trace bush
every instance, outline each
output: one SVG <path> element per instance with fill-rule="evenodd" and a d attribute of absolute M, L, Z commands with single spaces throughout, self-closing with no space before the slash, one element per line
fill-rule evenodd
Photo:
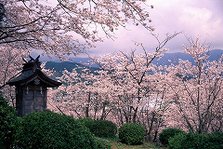
<path fill-rule="evenodd" d="M 142 144 L 144 139 L 145 131 L 142 125 L 134 123 L 128 123 L 124 124 L 124 125 L 120 127 L 119 132 L 119 138 L 121 142 L 129 145 L 135 145 Z"/>
<path fill-rule="evenodd" d="M 83 125 L 91 130 L 93 127 L 92 128 L 94 121 L 94 120 L 90 118 L 83 118 L 76 120 L 79 122 Z"/>
<path fill-rule="evenodd" d="M 99 137 L 110 138 L 114 138 L 117 132 L 117 127 L 113 122 L 105 120 L 94 120 L 87 118 L 82 119 L 78 120 L 85 126 L 90 129 L 91 133 L 92 133 L 96 136 Z"/>
<path fill-rule="evenodd" d="M 93 136 L 92 135 L 87 128 L 81 125 L 71 117 L 70 117 L 47 111 L 43 112 L 40 112 L 32 113 L 22 118 L 18 133 L 17 134 L 17 145 L 22 148 L 25 149 L 51 149 L 49 148 L 58 149 L 95 149 L 96 147 L 96 143 Z"/>
<path fill-rule="evenodd" d="M 111 149 L 111 145 L 108 141 L 101 138 L 96 138 L 96 141 L 97 149 Z"/>
<path fill-rule="evenodd" d="M 173 137 L 169 138 L 168 143 L 168 145 L 169 149 L 181 149 L 182 144 L 185 140 L 186 142 L 186 134 L 182 133 L 179 133 L 177 134 Z"/>
<path fill-rule="evenodd" d="M 168 146 L 168 141 L 172 136 L 173 138 L 176 134 L 183 133 L 184 133 L 184 131 L 180 129 L 174 128 L 167 128 L 163 130 L 159 135 L 159 139 L 162 144 L 166 146 L 167 144 Z"/>
<path fill-rule="evenodd" d="M 117 127 L 113 122 L 105 120 L 95 120 L 94 122 L 93 129 L 91 129 L 91 131 L 94 135 L 95 133 L 95 136 L 100 137 L 110 138 L 114 138 L 117 132 Z"/>
<path fill-rule="evenodd" d="M 169 140 L 169 148 L 172 149 L 208 149 L 222 149 L 223 147 L 223 133 L 219 133 L 203 134 L 194 134 L 190 133 L 188 134 L 179 134 L 175 136 Z"/>
<path fill-rule="evenodd" d="M 12 148 L 15 137 L 14 135 L 16 130 L 16 125 L 17 119 L 15 109 L 9 106 L 3 97 L 0 95 L 0 148 L 4 148 L 2 147 L 1 146 L 4 146 L 6 148 Z"/>
<path fill-rule="evenodd" d="M 222 149 L 223 147 L 223 132 L 214 132 L 216 133 L 212 133 L 208 135 L 208 140 L 207 141 L 210 147 L 210 149 Z"/>

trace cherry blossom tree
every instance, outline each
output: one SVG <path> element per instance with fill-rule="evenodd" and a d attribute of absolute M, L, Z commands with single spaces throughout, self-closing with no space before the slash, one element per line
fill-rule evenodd
<path fill-rule="evenodd" d="M 61 112 L 78 117 L 90 117 L 94 119 L 105 119 L 110 111 L 111 111 L 110 107 L 111 103 L 109 101 L 109 84 L 108 80 L 105 79 L 103 73 L 95 72 L 90 72 L 92 71 L 86 68 L 81 71 L 78 74 L 75 68 L 72 72 L 69 72 L 65 70 L 60 78 L 61 81 L 64 82 L 64 85 L 60 86 L 56 91 L 52 91 L 51 94 L 51 102 L 52 102 L 57 105 L 56 109 L 60 111 Z M 54 108 L 55 109 L 55 105 Z"/>
<path fill-rule="evenodd" d="M 58 89 L 51 92 L 52 93 L 50 102 L 54 102 L 54 110 L 67 114 L 73 115 L 75 117 L 90 117 L 94 119 L 108 119 L 113 121 L 120 125 L 126 122 L 139 122 L 143 124 L 147 130 L 148 139 L 152 140 L 156 140 L 157 135 L 161 127 L 164 126 L 164 115 L 169 106 L 167 99 L 168 93 L 167 95 L 168 90 L 165 84 L 161 84 L 164 79 L 165 75 L 161 74 L 159 68 L 151 63 L 146 67 L 148 57 L 146 59 L 144 54 L 137 54 L 133 52 L 130 54 L 132 61 L 130 61 L 129 56 L 121 52 L 116 54 L 104 56 L 96 60 L 101 68 L 93 73 L 86 69 L 79 75 L 75 69 L 71 72 L 65 71 L 63 76 L 59 79 L 65 83 Z M 140 83 L 139 84 L 133 76 L 133 72 L 136 77 L 144 75 Z"/>
<path fill-rule="evenodd" d="M 23 62 L 22 57 L 23 57 L 27 56 L 27 52 L 23 50 L 19 51 L 16 49 L 8 45 L 9 46 L 3 47 L 0 46 L 0 51 L 4 51 L 5 52 L 0 52 L 0 69 L 1 67 L 0 76 L 0 91 L 2 95 L 6 97 L 6 99 L 11 100 L 11 102 L 13 105 L 14 107 L 14 98 L 15 100 L 14 92 L 14 88 L 6 85 L 7 81 L 8 81 L 19 73 L 20 70 L 21 72 L 21 67 Z"/>
<path fill-rule="evenodd" d="M 142 44 L 138 44 L 139 47 L 141 47 L 144 53 L 137 54 L 133 50 L 129 55 L 121 52 L 113 56 L 110 55 L 102 58 L 99 63 L 103 70 L 109 71 L 108 75 L 112 80 L 117 87 L 118 84 L 120 89 L 116 94 L 117 100 L 122 107 L 116 111 L 120 112 L 115 115 L 120 115 L 121 123 L 126 122 L 137 122 L 139 118 L 138 116 L 140 109 L 141 104 L 143 103 L 143 99 L 149 98 L 151 94 L 155 91 L 154 82 L 156 82 L 156 78 L 153 76 L 156 72 L 156 66 L 152 64 L 153 60 L 162 56 L 163 52 L 165 51 L 164 47 L 166 43 L 178 34 L 178 33 L 171 35 L 167 35 L 166 39 L 162 41 L 159 40 L 157 36 L 154 35 L 158 42 L 158 46 L 155 48 L 154 52 L 149 52 L 144 48 Z"/>
<path fill-rule="evenodd" d="M 47 54 L 51 55 L 55 55 L 61 58 L 65 55 L 75 55 L 85 50 L 85 48 L 90 48 L 95 42 L 102 41 L 101 35 L 104 34 L 111 39 L 115 31 L 120 27 L 125 27 L 128 23 L 132 23 L 136 25 L 141 24 L 148 30 L 152 30 L 149 24 L 150 20 L 149 13 L 150 7 L 147 2 L 143 1 L 125 0 L 120 1 L 118 0 L 75 0 L 71 1 L 63 0 L 0 0 L 0 52 L 2 56 L 0 58 L 2 69 L 1 67 L 2 73 L 1 88 L 6 86 L 4 85 L 12 75 L 17 73 L 17 68 L 11 66 L 21 64 L 21 58 L 23 51 L 29 52 L 33 50 L 41 50 Z M 7 53 L 15 56 L 9 57 L 6 56 Z M 7 60 L 10 60 L 8 64 Z"/>
<path fill-rule="evenodd" d="M 54 101 L 58 101 L 60 105 L 59 109 L 64 113 L 65 112 L 74 116 L 81 117 L 90 117 L 96 119 L 108 119 L 113 121 L 120 125 L 127 122 L 138 122 L 143 123 L 147 131 L 150 140 L 155 140 L 160 129 L 164 124 L 164 114 L 168 107 L 167 94 L 168 90 L 161 80 L 164 80 L 165 75 L 162 74 L 160 68 L 152 63 L 155 58 L 159 58 L 165 50 L 163 48 L 166 42 L 174 37 L 176 34 L 170 36 L 163 42 L 160 43 L 153 53 L 149 52 L 140 44 L 137 45 L 143 49 L 144 53 L 137 53 L 135 50 L 128 54 L 121 52 L 110 54 L 94 59 L 94 63 L 98 64 L 99 67 L 97 71 L 92 72 L 88 69 L 84 69 L 81 74 L 78 74 L 76 70 L 69 72 L 65 71 L 63 76 L 60 78 L 64 85 L 60 87 L 54 95 Z"/>
<path fill-rule="evenodd" d="M 190 40 L 190 46 L 185 48 L 185 52 L 193 58 L 194 62 L 184 61 L 180 61 L 179 65 L 168 68 L 169 85 L 172 90 L 172 97 L 174 104 L 171 109 L 172 113 L 171 117 L 173 118 L 172 121 L 175 121 L 176 126 L 185 128 L 192 132 L 202 132 L 217 131 L 222 130 L 222 100 L 222 85 L 223 81 L 222 74 L 222 58 L 218 60 L 214 61 L 208 61 L 209 53 L 209 48 L 203 44 L 200 43 L 198 38 L 195 40 Z"/>
<path fill-rule="evenodd" d="M 68 54 L 76 54 L 82 51 L 87 47 L 91 46 L 92 43 L 103 40 L 99 37 L 103 31 L 108 37 L 112 37 L 113 34 L 120 26 L 125 27 L 127 23 L 142 24 L 146 29 L 150 30 L 152 29 L 149 24 L 150 20 L 148 11 L 150 8 L 144 0 L 134 1 L 136 0 L 74 0 L 70 1 L 64 0 L 0 0 L 0 45 L 3 46 L 6 44 L 13 46 L 18 49 L 36 49 L 45 51 L 47 54 L 51 54 L 61 56 L 65 53 Z"/>
<path fill-rule="evenodd" d="M 141 109 L 139 115 L 139 121 L 143 124 L 146 129 L 147 137 L 148 140 L 153 141 L 157 141 L 157 136 L 161 129 L 167 127 L 168 122 L 167 115 L 168 111 L 172 104 L 170 99 L 169 101 L 169 95 L 170 89 L 166 83 L 166 75 L 163 71 L 167 69 L 162 67 L 164 66 L 160 66 L 156 67 L 156 68 L 156 72 L 157 73 L 152 76 L 152 80 L 153 86 L 152 85 L 153 90 L 150 94 L 149 96 L 150 97 L 145 100 L 141 106 Z"/>

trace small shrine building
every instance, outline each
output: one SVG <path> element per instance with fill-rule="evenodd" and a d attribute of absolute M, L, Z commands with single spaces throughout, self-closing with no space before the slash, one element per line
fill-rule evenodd
<path fill-rule="evenodd" d="M 41 63 L 39 60 L 40 55 L 35 59 L 30 56 L 30 60 L 29 61 L 23 60 L 26 62 L 23 64 L 23 68 L 21 72 L 15 77 L 7 82 L 10 86 L 15 86 L 16 94 L 16 111 L 18 116 L 23 116 L 33 112 L 46 110 L 47 106 L 47 88 L 50 87 L 57 87 L 61 85 L 61 83 L 49 77 L 41 71 Z"/>

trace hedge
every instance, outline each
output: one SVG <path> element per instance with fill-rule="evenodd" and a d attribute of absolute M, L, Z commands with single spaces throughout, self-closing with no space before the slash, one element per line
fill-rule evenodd
<path fill-rule="evenodd" d="M 23 117 L 20 123 L 19 131 L 17 132 L 16 141 L 18 146 L 24 149 L 51 149 L 49 148 L 58 149 L 96 149 L 97 147 L 96 143 L 93 136 L 86 127 L 81 125 L 71 117 L 51 112 L 47 111 L 43 112 L 35 112 Z"/>

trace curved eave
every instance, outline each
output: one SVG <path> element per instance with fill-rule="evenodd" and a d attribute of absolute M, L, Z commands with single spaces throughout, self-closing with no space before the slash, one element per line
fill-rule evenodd
<path fill-rule="evenodd" d="M 50 78 L 43 73 L 43 72 L 39 70 L 38 73 L 39 71 L 38 79 L 40 79 L 43 83 L 47 84 L 48 87 L 57 87 L 61 85 L 62 85 L 62 83 Z"/>
<path fill-rule="evenodd" d="M 57 87 L 61 85 L 62 83 L 52 79 L 47 76 L 42 72 L 38 69 L 35 71 L 36 72 L 26 78 L 24 78 L 20 80 L 14 81 L 10 81 L 6 83 L 9 84 L 11 86 L 15 85 L 15 86 L 19 85 L 22 86 L 27 84 L 31 82 L 37 78 L 43 82 L 44 84 L 44 86 L 49 87 Z"/>

